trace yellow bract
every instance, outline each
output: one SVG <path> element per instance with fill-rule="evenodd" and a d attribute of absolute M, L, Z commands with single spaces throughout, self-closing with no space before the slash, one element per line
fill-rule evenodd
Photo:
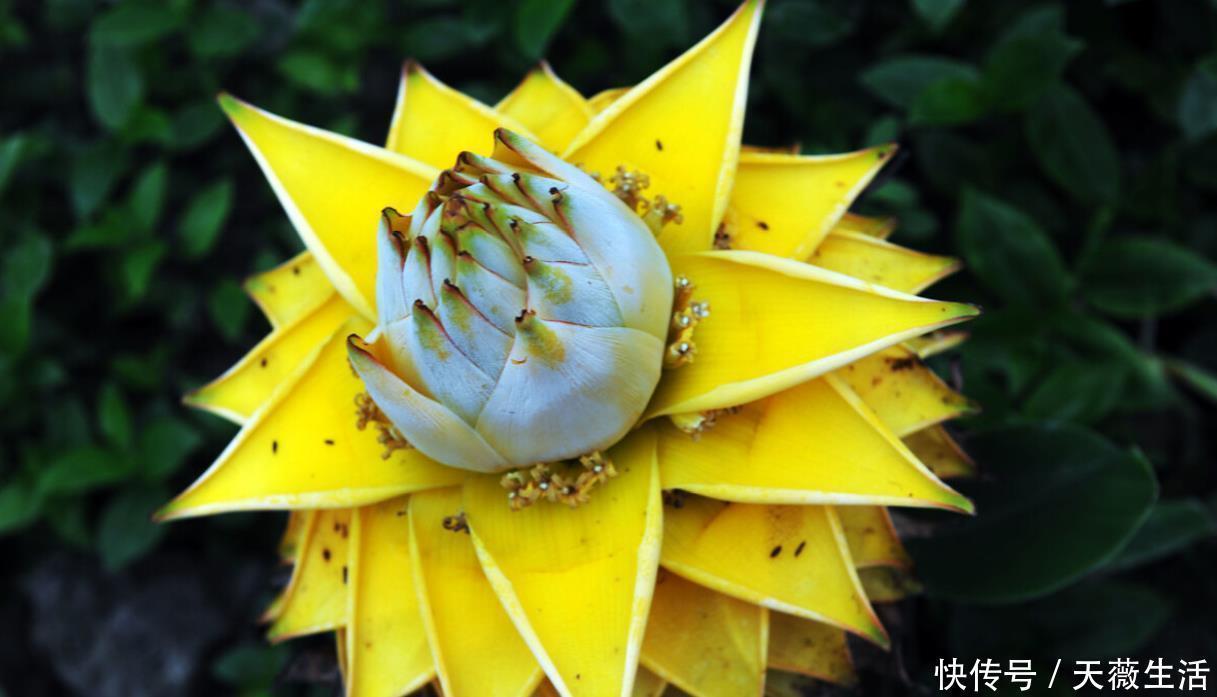
<path fill-rule="evenodd" d="M 270 270 L 251 276 L 244 284 L 244 288 L 259 307 L 274 329 L 290 323 L 315 309 L 332 296 L 334 292 L 321 267 L 310 252 L 304 251 L 291 259 Z"/>
<path fill-rule="evenodd" d="M 920 459 L 940 478 L 966 477 L 975 474 L 976 468 L 974 463 L 942 425 L 938 424 L 915 432 L 905 437 L 904 442 L 915 455 Z"/>
<path fill-rule="evenodd" d="M 732 251 L 686 255 L 672 259 L 673 273 L 688 277 L 696 286 L 692 297 L 709 303 L 710 316 L 698 324 L 693 338 L 698 349 L 691 364 L 666 373 L 647 410 L 651 416 L 715 409 L 747 403 L 784 390 L 910 337 L 973 317 L 978 311 L 969 305 L 931 301 L 889 290 L 804 264 L 754 252 Z"/>
<path fill-rule="evenodd" d="M 538 67 L 531 71 L 515 89 L 496 105 L 496 111 L 514 118 L 535 134 L 540 144 L 556 153 L 562 152 L 576 135 L 585 127 L 596 112 L 580 94 L 557 76 L 546 62 L 542 62 Z"/>
<path fill-rule="evenodd" d="M 795 616 L 777 612 L 770 612 L 770 637 L 768 663 L 770 667 L 785 671 L 802 674 L 837 684 L 852 685 L 856 680 L 856 675 L 848 648 L 845 633 L 836 627 Z"/>
<path fill-rule="evenodd" d="M 967 398 L 951 389 L 910 350 L 901 346 L 894 346 L 847 365 L 838 373 L 874 412 L 882 423 L 898 436 L 903 437 L 932 425 L 973 412 L 976 408 Z"/>
<path fill-rule="evenodd" d="M 832 624 L 886 646 L 888 637 L 870 607 L 853 566 L 839 520 L 830 506 L 777 506 L 725 503 L 698 497 L 666 510 L 662 565 L 696 583 L 770 609 Z"/>
<path fill-rule="evenodd" d="M 352 519 L 350 584 L 346 649 L 348 672 L 347 697 L 393 697 L 411 692 L 431 680 L 435 673 L 414 587 L 409 536 L 408 499 L 401 497 L 358 509 Z"/>
<path fill-rule="evenodd" d="M 959 269 L 959 262 L 951 258 L 920 253 L 859 232 L 833 232 L 826 237 L 808 260 L 811 264 L 903 292 L 918 293 L 933 283 Z"/>
<path fill-rule="evenodd" d="M 260 342 L 235 365 L 216 380 L 186 396 L 186 403 L 215 413 L 239 424 L 245 423 L 285 380 L 295 373 L 303 361 L 310 357 L 355 310 L 336 293 L 329 292 L 329 298 L 317 307 L 278 327 Z"/>
<path fill-rule="evenodd" d="M 589 503 L 574 509 L 544 503 L 515 512 L 508 507 L 504 491 L 495 476 L 475 476 L 465 485 L 464 507 L 482 567 L 511 618 L 558 691 L 564 696 L 623 697 L 630 692 L 658 565 L 662 509 L 655 457 L 655 437 L 648 429 L 638 430 L 608 452 L 619 474 L 609 485 L 597 490 Z"/>
<path fill-rule="evenodd" d="M 462 494 L 460 488 L 449 488 L 415 494 L 410 501 L 410 534 L 415 582 L 422 602 L 422 612 L 441 685 L 445 694 L 493 697 L 523 697 L 532 693 L 543 677 L 540 666 L 515 628 L 481 569 L 468 530 L 446 529 L 444 519 L 458 516 L 462 509 Z"/>
<path fill-rule="evenodd" d="M 846 154 L 829 156 L 805 156 L 771 153 L 746 153 L 740 156 L 728 218 L 732 247 L 768 253 L 784 257 L 803 259 L 814 252 L 854 200 L 895 152 L 895 145 L 890 145 Z"/>
<path fill-rule="evenodd" d="M 649 669 L 680 689 L 700 697 L 733 697 L 751 695 L 759 696 L 763 689 L 768 639 L 768 612 L 762 607 L 721 594 L 672 574 L 664 572 L 657 580 L 652 609 L 642 650 L 642 662 Z"/>
<path fill-rule="evenodd" d="M 356 396 L 365 389 L 347 362 L 346 337 L 350 332 L 366 332 L 371 326 L 354 319 L 343 326 L 281 386 L 264 408 L 252 417 L 212 467 L 189 488 L 160 512 L 161 518 L 176 518 L 240 510 L 354 506 L 372 503 L 409 492 L 456 484 L 464 480 L 461 471 L 437 464 L 414 450 L 398 450 L 385 459 L 374 426 L 361 431 L 356 426 Z"/>
<path fill-rule="evenodd" d="M 661 194 L 681 206 L 684 223 L 666 226 L 658 241 L 670 254 L 708 249 L 725 211 L 738 159 L 751 56 L 761 16 L 761 2 L 749 0 L 722 26 L 689 51 L 611 103 L 572 142 L 563 158 L 607 178 L 618 165 L 645 173 L 651 181 L 647 195 Z M 689 118 L 697 118 L 696 127 L 690 127 Z"/>
<path fill-rule="evenodd" d="M 342 136 L 299 124 L 256 108 L 223 94 L 219 101 L 253 153 L 297 231 L 337 291 L 366 317 L 374 317 L 375 246 L 373 241 L 381 210 L 388 206 L 410 211 L 438 173 L 421 162 Z"/>
<path fill-rule="evenodd" d="M 452 166 L 458 153 L 465 150 L 487 154 L 492 146 L 491 134 L 496 128 L 505 127 L 535 140 L 524 126 L 507 114 L 499 112 L 445 85 L 416 63 L 410 62 L 403 68 L 402 79 L 386 145 L 389 150 L 400 153 L 438 169 L 445 169 Z M 404 212 L 412 210 L 421 194 L 421 189 L 406 206 L 398 208 Z M 366 237 L 373 240 L 374 225 Z M 370 277 L 375 274 L 374 267 L 369 272 Z M 388 204 L 382 204 L 377 211 Z"/>
<path fill-rule="evenodd" d="M 745 405 L 736 413 L 720 416 L 715 426 L 695 439 L 669 425 L 661 430 L 660 449 L 661 476 L 664 488 L 685 490 L 722 500 L 786 504 L 833 503 L 932 506 L 970 510 L 970 502 L 938 481 L 899 441 L 876 421 L 875 417 L 832 376 L 807 382 L 762 401 Z"/>
<path fill-rule="evenodd" d="M 910 567 L 913 563 L 900 541 L 886 508 L 871 506 L 843 506 L 836 509 L 841 522 L 854 564 L 860 569 L 876 566 L 885 566 Z"/>
<path fill-rule="evenodd" d="M 292 577 L 279 602 L 267 612 L 276 616 L 268 634 L 275 641 L 331 630 L 347 623 L 347 584 L 349 580 L 349 562 L 351 511 L 346 510 L 318 511 L 309 516 L 302 544 L 298 550 Z"/>

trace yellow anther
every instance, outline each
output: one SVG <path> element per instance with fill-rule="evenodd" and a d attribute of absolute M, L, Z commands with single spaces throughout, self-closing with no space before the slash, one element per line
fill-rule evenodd
<path fill-rule="evenodd" d="M 678 429 L 690 435 L 695 440 L 703 433 L 715 426 L 722 417 L 739 413 L 741 407 L 735 406 L 719 409 L 672 415 L 668 418 Z"/>
<path fill-rule="evenodd" d="M 379 431 L 377 441 L 385 448 L 382 454 L 382 459 L 389 459 L 394 451 L 412 448 L 411 444 L 398 430 L 379 408 L 367 393 L 360 393 L 355 396 L 354 400 L 356 407 L 356 425 L 358 430 L 364 430 L 369 423 L 373 423 Z"/>
<path fill-rule="evenodd" d="M 597 451 L 572 460 L 555 463 L 539 463 L 531 467 L 526 473 L 521 469 L 514 470 L 504 475 L 501 480 L 502 486 L 508 490 L 508 504 L 514 510 L 519 510 L 542 500 L 552 503 L 562 503 L 574 508 L 590 501 L 590 492 L 597 486 L 616 476 L 617 472 L 609 459 Z M 576 476 L 570 473 L 577 468 L 582 468 Z M 553 471 L 557 468 L 564 468 L 566 472 Z"/>
<path fill-rule="evenodd" d="M 618 165 L 614 174 L 608 179 L 613 188 L 613 193 L 632 209 L 636 212 L 641 201 L 641 191 L 649 187 L 650 181 L 647 175 L 638 171 L 627 171 L 624 166 Z"/>
<path fill-rule="evenodd" d="M 667 349 L 664 356 L 664 367 L 668 369 L 674 369 L 684 366 L 692 361 L 696 352 L 696 346 L 690 341 L 677 341 L 670 344 Z"/>
<path fill-rule="evenodd" d="M 679 205 L 671 203 L 662 195 L 658 195 L 646 204 L 646 209 L 642 216 L 644 221 L 657 236 L 666 224 L 671 223 L 679 224 L 683 222 L 683 217 Z"/>

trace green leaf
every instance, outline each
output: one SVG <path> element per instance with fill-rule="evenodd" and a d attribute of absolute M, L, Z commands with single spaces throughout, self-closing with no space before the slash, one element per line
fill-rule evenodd
<path fill-rule="evenodd" d="M 199 192 L 191 199 L 179 224 L 179 233 L 183 241 L 183 251 L 188 258 L 197 258 L 209 253 L 218 238 L 218 233 L 226 221 L 231 209 L 233 188 L 231 180 L 225 179 L 215 183 Z"/>
<path fill-rule="evenodd" d="M 909 121 L 911 125 L 922 126 L 956 125 L 972 121 L 983 115 L 987 109 L 987 102 L 982 83 L 976 78 L 967 78 L 959 77 L 935 81 L 926 87 L 916 98 L 909 109 Z"/>
<path fill-rule="evenodd" d="M 216 679 L 227 684 L 249 690 L 265 689 L 269 687 L 287 662 L 288 651 L 286 646 L 274 646 L 261 643 L 248 643 L 231 648 L 220 657 L 213 666 L 212 673 Z"/>
<path fill-rule="evenodd" d="M 767 29 L 803 46 L 817 48 L 836 44 L 854 31 L 861 13 L 859 5 L 851 0 L 790 0 L 782 3 L 775 3 L 765 19 Z M 658 6 L 677 3 L 644 2 L 649 5 Z"/>
<path fill-rule="evenodd" d="M 168 147 L 177 150 L 191 149 L 203 144 L 215 136 L 223 125 L 222 113 L 212 99 L 204 99 L 184 106 L 174 113 L 171 123 L 171 140 Z"/>
<path fill-rule="evenodd" d="M 40 234 L 27 234 L 19 241 L 6 250 L 4 258 L 0 263 L 0 294 L 27 301 L 40 291 L 50 277 L 53 252 L 50 241 Z"/>
<path fill-rule="evenodd" d="M 1065 424 L 1027 424 L 1000 428 L 971 437 L 966 447 L 987 475 L 964 490 L 973 496 L 979 515 L 935 532 L 934 537 L 908 541 L 927 593 L 977 603 L 1013 602 L 1038 597 L 1067 586 L 1114 557 L 1143 522 L 1157 496 L 1157 486 L 1152 470 L 1142 457 L 1123 451 L 1087 429 Z"/>
<path fill-rule="evenodd" d="M 1116 406 L 1124 387 L 1128 372 L 1127 366 L 1113 361 L 1068 361 L 1056 365 L 1027 398 L 1023 411 L 1029 417 L 1040 419 L 1068 420 L 1080 423 L 1094 423 L 1106 416 Z"/>
<path fill-rule="evenodd" d="M 93 24 L 90 31 L 90 37 L 94 44 L 123 47 L 134 47 L 159 39 L 173 32 L 180 24 L 179 18 L 167 3 L 155 2 L 133 2 L 129 0 L 118 4 L 98 18 Z"/>
<path fill-rule="evenodd" d="M 121 49 L 109 46 L 97 46 L 90 50 L 87 71 L 87 92 L 91 108 L 100 123 L 111 130 L 117 130 L 124 126 L 143 98 L 144 86 L 138 65 L 128 53 Z"/>
<path fill-rule="evenodd" d="M 152 514 L 166 501 L 166 493 L 158 488 L 138 488 L 124 490 L 109 501 L 101 514 L 97 536 L 98 551 L 106 568 L 112 572 L 120 569 L 150 552 L 164 536 L 166 527 L 152 521 Z"/>
<path fill-rule="evenodd" d="M 421 19 L 404 30 L 404 43 L 410 54 L 422 61 L 441 61 L 460 54 L 473 45 L 470 29 L 465 23 L 456 18 L 439 16 Z"/>
<path fill-rule="evenodd" d="M 131 417 L 125 400 L 118 386 L 113 383 L 108 383 L 102 388 L 98 402 L 98 415 L 99 427 L 103 435 L 119 448 L 124 450 L 130 447 L 132 439 Z"/>
<path fill-rule="evenodd" d="M 117 149 L 114 143 L 102 142 L 83 150 L 72 162 L 69 178 L 70 191 L 73 206 L 78 218 L 85 218 L 92 214 L 108 195 L 119 177 L 125 169 L 126 151 Z"/>
<path fill-rule="evenodd" d="M 963 6 L 965 0 L 912 0 L 913 7 L 918 15 L 933 32 L 939 33 L 949 24 Z"/>
<path fill-rule="evenodd" d="M 1029 113 L 1026 124 L 1027 138 L 1036 157 L 1045 173 L 1061 187 L 1083 201 L 1093 203 L 1115 203 L 1119 192 L 1120 178 L 1120 161 L 1105 124 L 1076 92 L 1063 85 L 1057 85 L 1044 94 Z"/>
<path fill-rule="evenodd" d="M 1127 236 L 1107 240 L 1101 244 L 1085 272 L 1082 286 L 1088 301 L 1101 310 L 1118 317 L 1135 318 L 1151 316 L 1180 309 L 1210 293 L 1217 285 L 1217 266 L 1189 250 L 1166 240 L 1144 236 Z"/>
<path fill-rule="evenodd" d="M 167 251 L 165 243 L 159 240 L 152 240 L 128 250 L 124 255 L 119 268 L 124 294 L 128 300 L 136 300 L 142 298 L 145 294 L 157 267 Z"/>
<path fill-rule="evenodd" d="M 1072 281 L 1052 241 L 1034 221 L 1020 211 L 991 196 L 969 189 L 964 192 L 956 228 L 958 245 L 968 267 L 978 280 L 1007 302 L 1029 306 L 1040 306 L 1059 302 L 1069 290 Z"/>
<path fill-rule="evenodd" d="M 1217 59 L 1211 58 L 1198 64 L 1186 81 L 1181 92 L 1177 109 L 1178 122 L 1189 140 L 1198 140 L 1217 131 Z"/>
<path fill-rule="evenodd" d="M 18 531 L 30 525 L 37 519 L 42 507 L 43 497 L 32 487 L 23 482 L 13 481 L 0 486 L 0 535 Z"/>
<path fill-rule="evenodd" d="M 1193 364 L 1177 359 L 1169 359 L 1166 363 L 1166 367 L 1172 374 L 1198 393 L 1217 404 L 1217 376 Z"/>
<path fill-rule="evenodd" d="M 514 19 L 514 37 L 517 45 L 527 58 L 537 59 L 543 56 L 550 41 L 573 7 L 575 0 L 524 0 L 517 4 Z"/>
<path fill-rule="evenodd" d="M 217 284 L 209 295 L 207 305 L 209 313 L 216 327 L 227 340 L 234 341 L 240 336 L 249 315 L 250 304 L 244 291 L 240 285 L 230 279 L 226 279 Z"/>
<path fill-rule="evenodd" d="M 143 230 L 153 230 L 163 209 L 167 187 L 168 171 L 167 166 L 161 161 L 147 167 L 141 172 L 132 189 L 129 201 L 133 221 Z"/>
<path fill-rule="evenodd" d="M 984 64 L 985 86 L 991 102 L 1004 108 L 1022 108 L 1029 105 L 1049 88 L 1056 84 L 1068 63 L 1082 50 L 1083 44 L 1064 33 L 1064 9 L 1056 5 L 1031 10 L 1014 23 L 988 51 Z"/>
<path fill-rule="evenodd" d="M 927 88 L 938 83 L 978 83 L 980 74 L 974 66 L 950 58 L 919 54 L 904 54 L 887 59 L 864 71 L 860 77 L 861 84 L 877 98 L 893 106 L 908 110 L 912 108 L 917 99 Z"/>
<path fill-rule="evenodd" d="M 205 58 L 235 56 L 257 39 L 259 32 L 259 26 L 254 17 L 235 6 L 214 5 L 204 8 L 200 17 L 193 22 L 188 37 L 188 46 L 195 55 Z"/>
<path fill-rule="evenodd" d="M 16 134 L 0 140 L 0 195 L 2 195 L 13 173 L 19 164 L 26 149 L 27 137 L 23 134 Z"/>
<path fill-rule="evenodd" d="M 1170 501 L 1161 501 L 1154 506 L 1145 522 L 1110 565 L 1111 569 L 1126 569 L 1160 559 L 1176 553 L 1196 542 L 1217 535 L 1217 521 L 1203 503 L 1194 498 Z"/>
<path fill-rule="evenodd" d="M 323 95 L 332 95 L 342 92 L 354 91 L 358 85 L 358 74 L 339 64 L 329 55 L 318 51 L 299 49 L 287 53 L 278 63 L 277 68 L 282 75 L 298 86 Z"/>
<path fill-rule="evenodd" d="M 1079 585 L 1035 602 L 1007 607 L 964 608 L 957 615 L 950 629 L 952 650 L 962 656 L 980 656 L 996 658 L 1089 659 L 1105 659 L 1134 654 L 1165 625 L 1173 609 L 1162 595 L 1147 587 L 1118 581 L 1105 580 Z"/>
<path fill-rule="evenodd" d="M 160 481 L 174 473 L 182 463 L 202 442 L 201 436 L 185 422 L 169 416 L 163 416 L 152 421 L 139 434 L 139 450 L 142 469 L 146 476 L 153 481 Z"/>
<path fill-rule="evenodd" d="M 84 446 L 70 451 L 52 461 L 49 465 L 39 471 L 38 486 L 39 493 L 47 495 L 60 494 L 79 494 L 126 479 L 131 474 L 132 469 L 128 461 L 113 451 L 94 446 Z"/>

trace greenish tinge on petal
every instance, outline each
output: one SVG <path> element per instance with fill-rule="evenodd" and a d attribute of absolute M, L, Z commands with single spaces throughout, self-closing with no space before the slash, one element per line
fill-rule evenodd
<path fill-rule="evenodd" d="M 453 168 L 442 173 L 408 217 L 386 210 L 378 236 L 378 331 L 375 348 L 360 368 L 374 400 L 405 438 L 435 459 L 454 466 L 485 470 L 488 458 L 471 467 L 469 454 L 447 458 L 419 444 L 449 437 L 420 431 L 440 427 L 442 420 L 408 417 L 406 403 L 425 399 L 459 420 L 502 460 L 502 468 L 573 458 L 610 447 L 636 424 L 659 379 L 673 292 L 671 271 L 653 233 L 637 214 L 587 175 L 513 134 L 496 132 L 496 152 L 507 161 L 463 153 Z M 399 386 L 377 372 L 390 369 Z"/>

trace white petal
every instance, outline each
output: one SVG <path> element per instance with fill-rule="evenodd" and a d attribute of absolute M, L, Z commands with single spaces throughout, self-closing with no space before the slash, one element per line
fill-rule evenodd
<path fill-rule="evenodd" d="M 382 365 L 370 352 L 352 339 L 347 344 L 352 365 L 359 374 L 374 402 L 413 446 L 429 457 L 450 466 L 476 471 L 489 472 L 503 469 L 508 463 L 479 434 L 446 407 L 421 395 Z"/>
<path fill-rule="evenodd" d="M 612 445 L 633 427 L 658 380 L 664 345 L 659 339 L 637 330 L 619 327 L 584 327 L 532 318 L 541 339 L 532 339 L 532 332 L 521 327 L 507 364 L 477 423 L 477 429 L 493 447 L 515 465 L 571 458 Z"/>

